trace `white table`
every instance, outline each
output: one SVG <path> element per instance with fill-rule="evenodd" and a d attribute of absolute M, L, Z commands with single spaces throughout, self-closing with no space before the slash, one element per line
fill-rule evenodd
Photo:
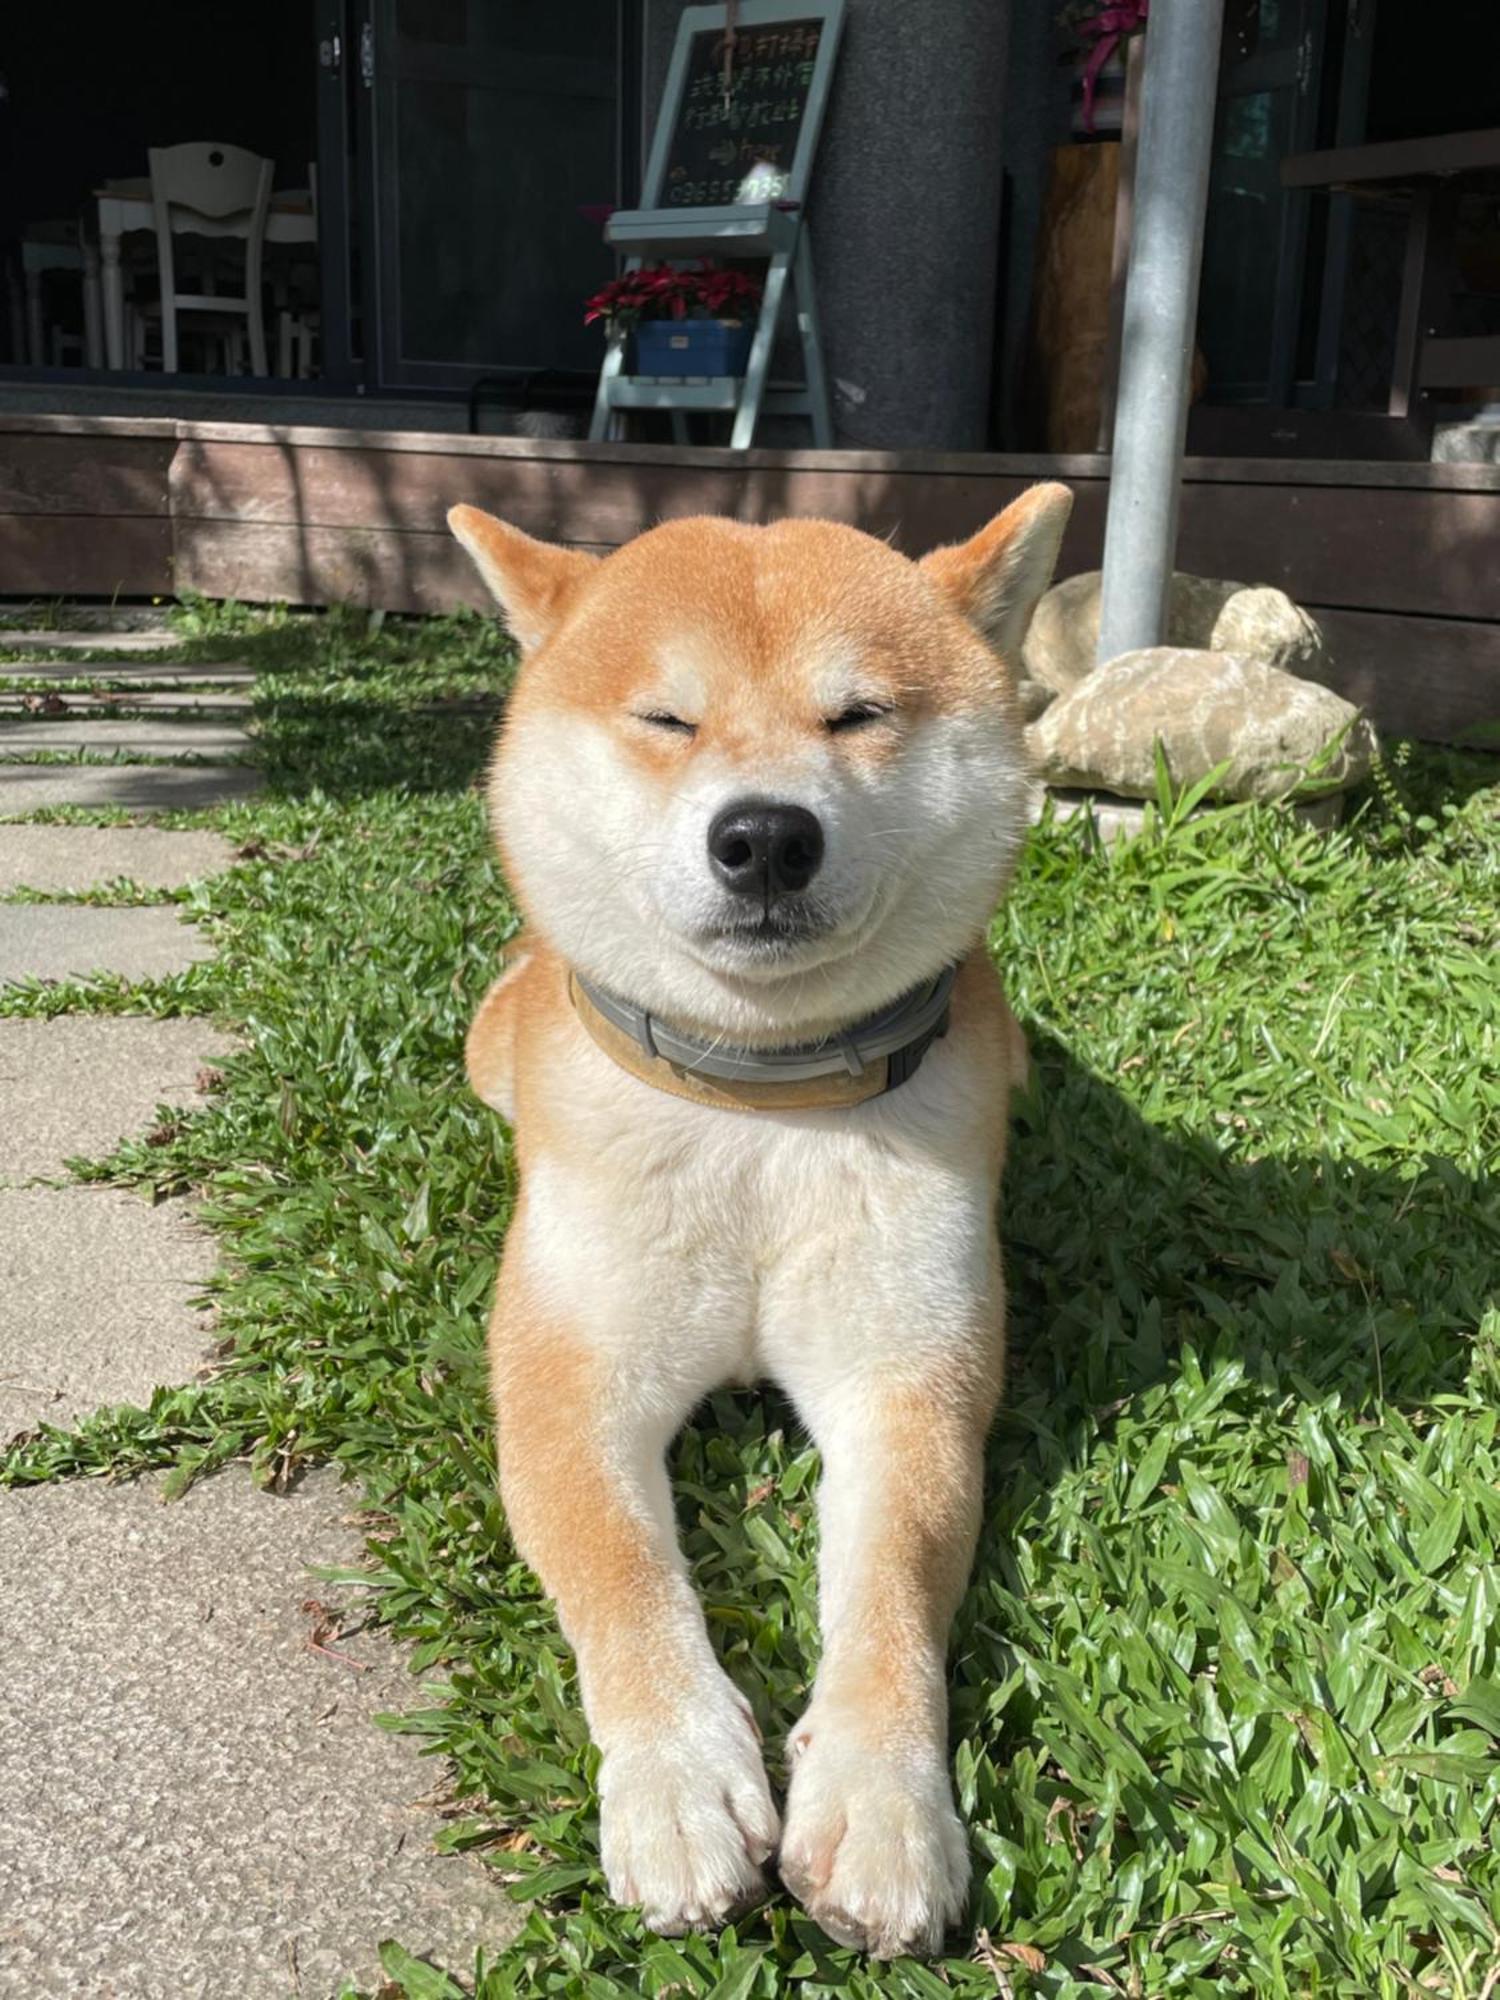
<path fill-rule="evenodd" d="M 155 214 L 148 178 L 111 181 L 94 191 L 98 202 L 99 239 L 102 264 L 103 313 L 107 367 L 117 369 L 125 368 L 124 301 L 120 265 L 120 238 L 130 232 L 155 232 Z M 272 194 L 264 238 L 269 243 L 312 244 L 317 242 L 317 222 L 309 195 L 299 190 Z M 231 236 L 243 233 L 238 228 L 217 226 L 205 217 L 198 234 Z"/>

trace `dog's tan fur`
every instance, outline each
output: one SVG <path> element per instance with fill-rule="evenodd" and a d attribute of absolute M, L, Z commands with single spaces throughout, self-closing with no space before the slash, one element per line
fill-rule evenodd
<path fill-rule="evenodd" d="M 528 930 L 473 1021 L 467 1059 L 475 1091 L 514 1123 L 522 1186 L 497 1289 L 490 1345 L 503 1494 L 516 1543 L 556 1601 L 601 1753 L 602 1855 L 611 1890 L 663 1931 L 722 1921 L 761 1894 L 767 1859 L 830 1934 L 879 1954 L 934 1949 L 962 1906 L 969 1866 L 947 1774 L 944 1648 L 978 1531 L 983 1441 L 1002 1384 L 1003 1289 L 994 1213 L 1010 1095 L 1025 1049 L 978 939 L 1019 847 L 1029 786 L 1007 669 L 1052 567 L 1069 503 L 1063 488 L 1040 487 L 967 542 L 914 564 L 854 530 L 811 520 L 755 529 L 709 519 L 664 525 L 601 561 L 541 544 L 467 507 L 450 518 L 503 607 L 525 655 L 492 773 L 492 818 Z M 782 1383 L 822 1447 L 822 1663 L 795 1734 L 784 1826 L 778 1823 L 747 1704 L 716 1662 L 676 1544 L 663 1452 L 690 1409 L 713 1386 L 765 1375 Z M 950 1029 L 907 1084 L 857 1107 L 738 1114 L 668 1096 L 609 1060 L 569 1004 L 570 967 L 686 1030 L 749 1046 L 804 1041 L 868 1015 L 959 958 Z M 722 925 L 702 848 L 709 817 L 740 794 L 816 808 L 828 830 L 815 937 L 759 957 Z M 834 733 L 827 723 L 854 703 L 890 710 Z"/>

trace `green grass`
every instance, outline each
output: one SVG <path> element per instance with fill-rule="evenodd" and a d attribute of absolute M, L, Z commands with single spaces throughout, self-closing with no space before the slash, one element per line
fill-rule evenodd
<path fill-rule="evenodd" d="M 602 1895 L 592 1774 L 568 1656 L 498 1509 L 480 1354 L 488 1291 L 514 1185 L 503 1128 L 465 1092 L 460 1038 L 516 916 L 488 851 L 475 789 L 490 723 L 447 704 L 503 689 L 509 660 L 491 626 L 261 618 L 200 608 L 186 618 L 193 658 L 253 658 L 271 797 L 178 820 L 228 829 L 246 857 L 194 898 L 219 957 L 158 986 L 32 988 L 0 997 L 9 1013 L 80 1007 L 218 1011 L 247 1035 L 219 1097 L 93 1170 L 167 1190 L 201 1185 L 226 1250 L 217 1299 L 229 1353 L 216 1379 L 13 1444 L 4 1471 L 16 1482 L 171 1467 L 175 1484 L 242 1453 L 269 1482 L 330 1458 L 363 1484 L 374 1510 L 364 1582 L 379 1613 L 452 1683 L 400 1724 L 455 1772 L 439 1839 L 477 1852 L 531 1909 L 518 1942 L 441 1973 L 387 1948 L 388 1995 L 890 1995 L 1490 1995 L 1500 1964 L 1500 1312 L 1500 997 L 1500 765 L 1484 758 L 1401 752 L 1344 832 L 1313 834 L 1276 809 L 1157 826 L 1132 846 L 1093 852 L 1076 828 L 1038 831 L 991 941 L 1035 1051 L 1034 1087 L 1018 1116 L 1005 1195 L 1013 1358 L 975 1579 L 954 1635 L 953 1742 L 961 1805 L 973 1829 L 975 1945 L 936 1965 L 872 1968 L 831 1944 L 783 1901 L 723 1937 L 655 1941 Z M 800 1707 L 814 1660 L 815 1455 L 771 1391 L 716 1397 L 674 1452 L 682 1528 L 716 1641 L 773 1744 Z"/>

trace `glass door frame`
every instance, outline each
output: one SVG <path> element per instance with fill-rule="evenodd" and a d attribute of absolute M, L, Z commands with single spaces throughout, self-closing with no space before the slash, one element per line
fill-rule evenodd
<path fill-rule="evenodd" d="M 316 83 L 317 214 L 320 293 L 319 343 L 321 384 L 334 392 L 363 389 L 365 372 L 358 358 L 354 334 L 354 253 L 350 74 L 355 42 L 351 35 L 350 0 L 313 0 Z"/>
<path fill-rule="evenodd" d="M 1228 103 L 1239 97 L 1290 92 L 1291 110 L 1287 153 L 1307 151 L 1315 144 L 1327 25 L 1326 0 L 1283 0 L 1296 9 L 1296 34 L 1290 46 L 1263 48 L 1259 45 L 1259 0 L 1241 0 L 1227 16 L 1218 90 L 1215 155 Z M 1288 406 L 1292 399 L 1301 312 L 1309 215 L 1306 195 L 1299 190 L 1283 194 L 1273 289 L 1266 379 L 1210 384 L 1212 404 Z M 1212 206 L 1206 226 L 1213 226 Z"/>

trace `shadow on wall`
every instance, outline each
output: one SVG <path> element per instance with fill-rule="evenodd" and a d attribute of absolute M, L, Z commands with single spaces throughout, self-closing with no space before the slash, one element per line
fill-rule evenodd
<path fill-rule="evenodd" d="M 300 436 L 183 437 L 169 471 L 177 589 L 250 602 L 335 603 L 423 614 L 492 607 L 473 569 L 446 529 L 446 512 L 462 500 L 502 516 L 530 534 L 605 552 L 665 519 L 703 513 L 755 523 L 812 516 L 843 520 L 894 539 L 911 555 L 972 532 L 1032 482 L 1027 475 L 929 480 L 881 460 L 833 469 L 817 455 L 678 453 L 652 445 L 608 447 L 608 459 L 455 450 L 450 442 L 375 438 L 370 444 L 313 443 Z M 1093 557 L 1099 535 L 1097 493 L 1084 489 L 1063 560 L 1075 568 Z"/>
<path fill-rule="evenodd" d="M 460 565 L 446 554 L 445 508 L 429 488 L 448 481 L 432 469 L 453 463 L 438 454 L 308 443 L 305 430 L 288 437 L 277 428 L 253 439 L 183 437 L 172 459 L 170 480 L 176 588 L 222 599 L 440 612 L 478 601 L 474 593 L 459 587 Z"/>

